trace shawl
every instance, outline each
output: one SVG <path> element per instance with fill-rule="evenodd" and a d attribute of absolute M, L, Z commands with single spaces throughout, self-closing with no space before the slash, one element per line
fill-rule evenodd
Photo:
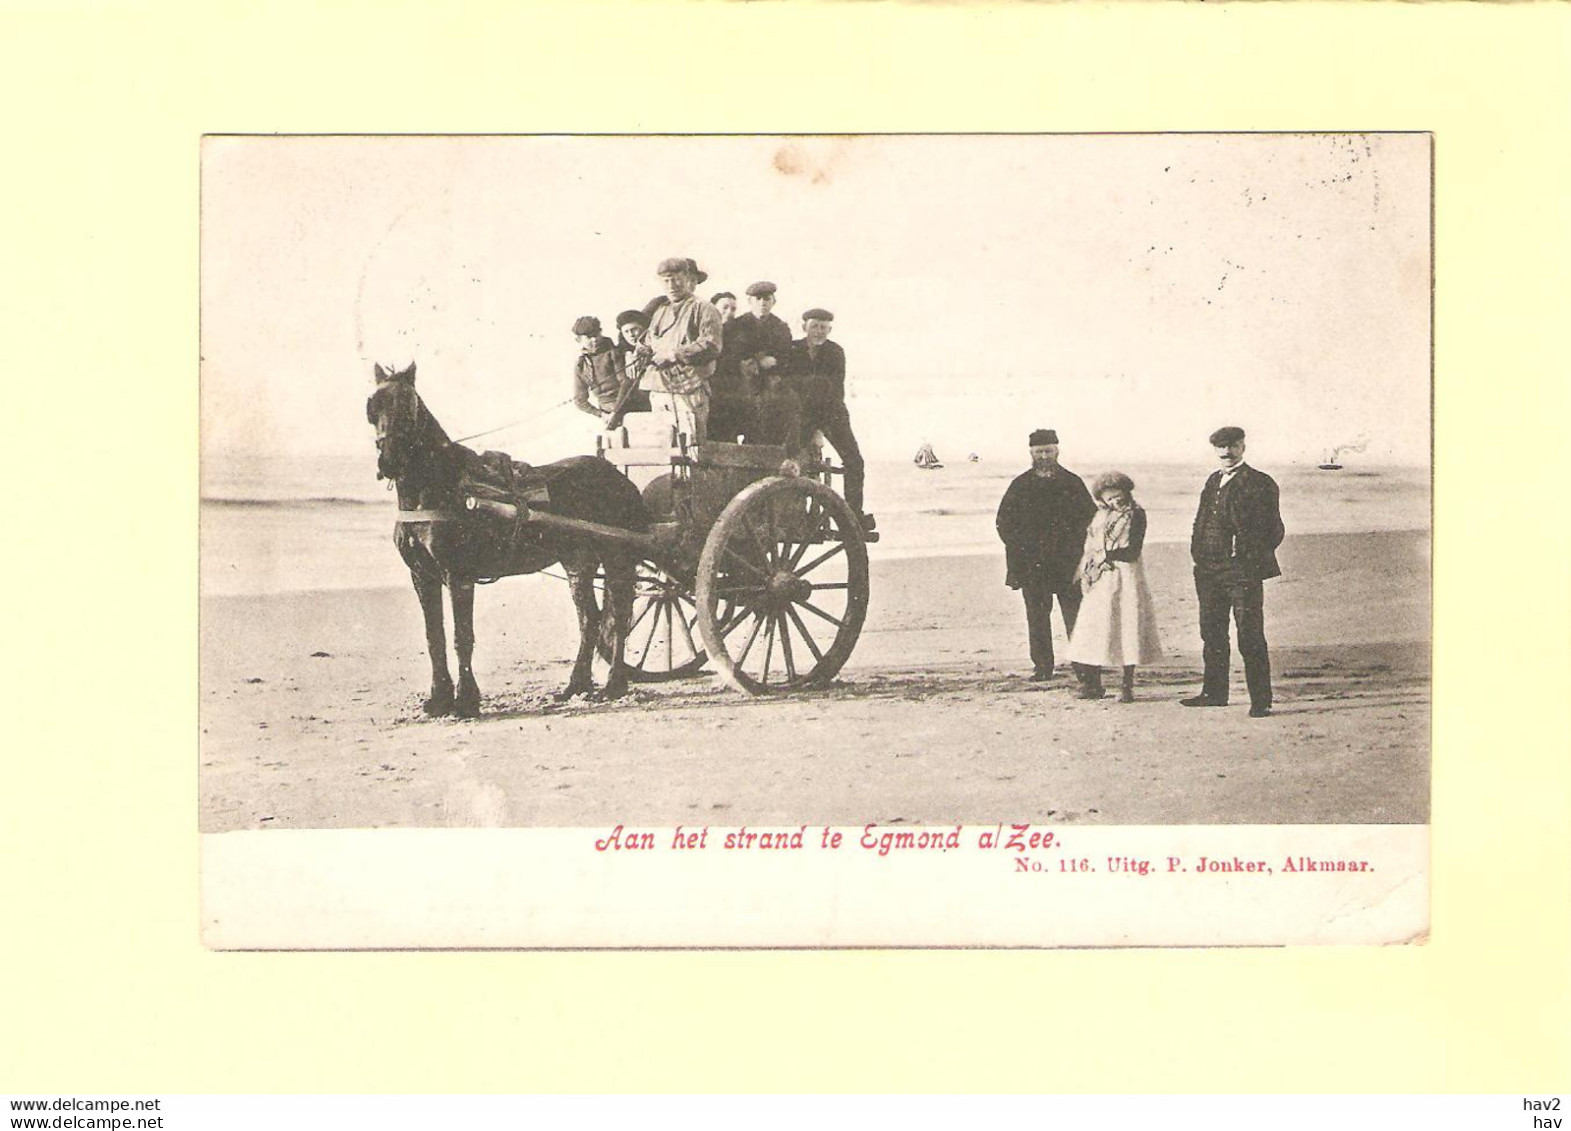
<path fill-rule="evenodd" d="M 1129 547 L 1132 522 L 1136 507 L 1126 511 L 1113 510 L 1098 500 L 1098 510 L 1087 529 L 1084 551 L 1079 571 L 1080 588 L 1087 592 L 1099 578 L 1114 569 L 1114 563 L 1109 561 L 1107 555 L 1111 551 Z"/>

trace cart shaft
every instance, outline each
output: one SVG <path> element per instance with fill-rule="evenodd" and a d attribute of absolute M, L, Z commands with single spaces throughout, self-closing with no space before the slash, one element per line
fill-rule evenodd
<path fill-rule="evenodd" d="M 552 529 L 614 543 L 638 550 L 646 557 L 653 557 L 666 547 L 669 540 L 666 528 L 674 524 L 659 524 L 650 531 L 636 531 L 531 509 L 525 506 L 471 496 L 465 499 L 465 508 L 473 512 L 489 514 L 513 522 L 522 522 L 526 525 Z"/>

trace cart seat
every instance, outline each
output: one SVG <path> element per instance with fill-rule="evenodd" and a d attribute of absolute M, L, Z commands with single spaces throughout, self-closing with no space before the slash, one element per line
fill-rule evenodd
<path fill-rule="evenodd" d="M 635 467 L 657 467 L 670 469 L 674 461 L 681 461 L 686 454 L 679 444 L 674 428 L 651 421 L 648 414 L 631 414 L 622 428 L 597 434 L 596 442 L 598 455 L 624 470 Z"/>

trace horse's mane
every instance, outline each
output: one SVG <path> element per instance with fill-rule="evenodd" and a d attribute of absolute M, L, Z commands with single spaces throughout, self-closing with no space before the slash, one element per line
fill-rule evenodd
<path fill-rule="evenodd" d="M 463 448 L 450 439 L 441 425 L 426 405 L 416 392 L 417 404 L 417 413 L 427 434 L 433 442 L 433 447 L 446 448 Z"/>
<path fill-rule="evenodd" d="M 416 389 L 416 366 L 413 362 L 401 371 L 392 366 L 384 366 L 379 363 L 375 367 L 376 385 L 378 390 L 391 385 L 404 385 L 416 399 L 416 427 L 431 446 L 438 449 L 454 444 Z"/>
<path fill-rule="evenodd" d="M 406 475 L 413 470 L 413 480 L 431 486 L 446 486 L 456 484 L 466 466 L 478 456 L 472 450 L 453 442 L 415 387 L 415 367 L 413 363 L 403 370 L 377 364 L 375 368 L 375 390 L 372 395 L 372 401 L 397 389 L 414 398 L 411 444 L 425 455 L 418 460 L 421 471 L 406 467 Z"/>

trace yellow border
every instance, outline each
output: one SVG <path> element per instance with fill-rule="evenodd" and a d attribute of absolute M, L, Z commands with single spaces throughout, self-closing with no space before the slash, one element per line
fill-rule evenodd
<path fill-rule="evenodd" d="M 24 0 L 0 11 L 0 100 L 10 108 L 1 208 L 7 379 L 8 732 L 0 786 L 0 1092 L 801 1089 L 1554 1091 L 1571 1062 L 1566 830 L 1567 538 L 1557 499 L 1566 477 L 1564 351 L 1571 11 L 1561 5 L 789 5 L 283 3 L 265 6 L 107 3 L 69 12 Z M 202 132 L 1084 130 L 1433 129 L 1438 180 L 1435 891 L 1432 942 L 1419 948 L 1144 953 L 214 954 L 198 944 L 194 828 L 197 159 Z"/>

